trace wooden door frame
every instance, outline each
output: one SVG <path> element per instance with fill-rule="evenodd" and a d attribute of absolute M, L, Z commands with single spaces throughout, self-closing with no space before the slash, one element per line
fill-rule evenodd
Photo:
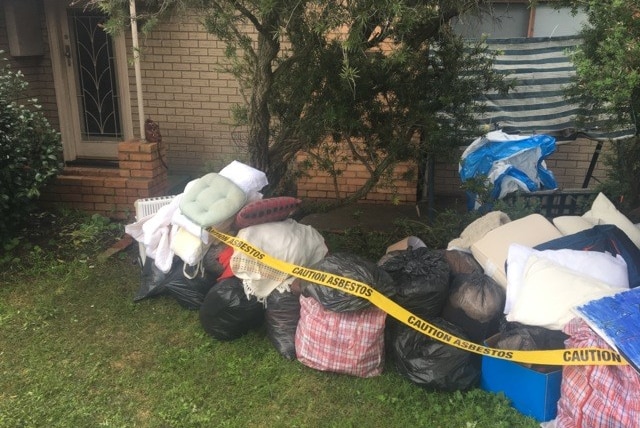
<path fill-rule="evenodd" d="M 70 46 L 70 34 L 67 16 L 67 8 L 70 0 L 45 0 L 44 7 L 50 50 L 54 85 L 65 161 L 72 161 L 83 157 L 88 158 L 117 159 L 117 142 L 101 144 L 82 142 L 79 108 L 77 104 L 77 87 L 73 68 L 67 64 L 67 57 L 66 46 Z M 127 53 L 125 37 L 122 33 L 112 37 L 114 51 L 121 124 L 124 139 L 134 138 L 129 87 L 129 73 L 127 61 Z M 86 146 L 86 150 L 79 146 L 82 144 Z"/>

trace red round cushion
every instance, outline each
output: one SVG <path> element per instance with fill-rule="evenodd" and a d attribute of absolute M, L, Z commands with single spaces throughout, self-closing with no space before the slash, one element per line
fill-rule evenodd
<path fill-rule="evenodd" d="M 280 221 L 287 218 L 297 209 L 302 200 L 292 197 L 282 196 L 277 197 L 262 199 L 248 203 L 236 214 L 235 223 L 238 228 L 244 228 L 250 226 L 269 222 Z"/>

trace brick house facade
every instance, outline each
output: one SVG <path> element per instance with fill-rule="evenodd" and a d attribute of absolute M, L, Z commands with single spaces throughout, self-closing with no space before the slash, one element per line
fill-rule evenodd
<path fill-rule="evenodd" d="M 131 64 L 132 48 L 131 32 L 127 30 L 114 50 L 117 62 L 114 73 L 122 94 L 120 98 L 123 129 L 119 139 L 112 139 L 108 149 L 99 148 L 98 155 L 84 154 L 77 132 L 73 133 L 73 99 L 65 100 L 67 84 L 73 86 L 73 55 L 69 53 L 69 31 L 61 22 L 67 18 L 67 0 L 0 0 L 0 46 L 13 68 L 21 70 L 29 84 L 29 96 L 37 98 L 51 124 L 61 132 L 65 147 L 65 170 L 42 196 L 45 203 L 63 202 L 69 206 L 118 218 L 130 218 L 135 199 L 162 195 L 172 191 L 170 177 L 196 178 L 208 172 L 217 171 L 234 159 L 246 160 L 246 150 L 242 147 L 244 131 L 233 126 L 231 114 L 233 106 L 244 101 L 234 78 L 220 71 L 224 58 L 224 44 L 206 32 L 196 16 L 174 18 L 140 39 L 141 51 L 140 70 L 144 115 L 158 123 L 163 137 L 161 143 L 147 143 L 136 125 L 140 121 L 134 68 Z M 562 188 L 581 188 L 596 143 L 587 139 L 558 145 L 558 150 L 546 161 Z M 379 186 L 363 200 L 369 202 L 416 203 L 417 182 L 402 180 L 403 171 L 417 166 L 408 164 L 397 167 L 397 178 L 391 187 Z M 436 194 L 461 195 L 457 164 L 437 164 L 434 183 Z M 324 199 L 333 197 L 328 177 L 318 174 L 297 181 L 298 198 Z M 21 37 L 20 22 L 27 13 L 30 19 L 29 36 L 36 39 L 38 54 L 23 55 L 11 44 Z M 342 192 L 351 192 L 363 177 L 359 165 L 348 165 L 338 185 Z M 599 161 L 593 176 L 604 177 L 604 164 Z"/>

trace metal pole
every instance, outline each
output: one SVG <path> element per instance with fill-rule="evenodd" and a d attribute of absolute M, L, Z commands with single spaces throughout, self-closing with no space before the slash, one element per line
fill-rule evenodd
<path fill-rule="evenodd" d="M 598 140 L 593 154 L 585 177 L 583 183 L 582 188 L 588 188 L 589 183 L 591 179 L 600 154 L 602 150 L 603 144 L 603 140 Z"/>
<path fill-rule="evenodd" d="M 143 98 L 141 75 L 139 50 L 138 33 L 135 0 L 129 0 L 132 37 L 132 46 L 137 94 L 137 98 L 139 121 L 139 134 L 141 139 L 145 138 L 144 124 L 145 120 Z"/>

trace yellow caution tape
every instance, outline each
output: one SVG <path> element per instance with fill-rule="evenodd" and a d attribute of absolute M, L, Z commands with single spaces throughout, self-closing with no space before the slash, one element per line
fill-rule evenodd
<path fill-rule="evenodd" d="M 598 348 L 580 348 L 557 350 L 537 350 L 531 351 L 496 349 L 474 343 L 450 334 L 413 314 L 370 286 L 359 281 L 333 274 L 296 265 L 274 258 L 263 252 L 258 248 L 240 239 L 210 228 L 208 232 L 219 240 L 268 266 L 295 277 L 311 282 L 337 289 L 357 297 L 363 298 L 406 325 L 436 340 L 473 353 L 526 364 L 565 365 L 581 366 L 586 365 L 628 365 L 619 353 L 611 350 Z"/>

